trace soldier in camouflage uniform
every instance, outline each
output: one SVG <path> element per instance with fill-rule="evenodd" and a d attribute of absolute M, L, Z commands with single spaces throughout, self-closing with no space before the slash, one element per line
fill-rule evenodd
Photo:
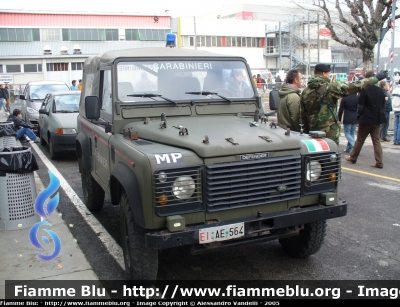
<path fill-rule="evenodd" d="M 377 74 L 376 77 L 366 78 L 358 82 L 346 84 L 338 82 L 330 82 L 330 66 L 325 64 L 316 64 L 314 72 L 315 76 L 308 81 L 307 86 L 302 93 L 300 106 L 302 121 L 304 125 L 304 132 L 307 133 L 310 131 L 325 131 L 326 137 L 332 139 L 339 146 L 340 124 L 337 113 L 337 105 L 338 99 L 361 91 L 377 83 L 381 80 L 387 77 L 387 71 L 382 71 Z"/>

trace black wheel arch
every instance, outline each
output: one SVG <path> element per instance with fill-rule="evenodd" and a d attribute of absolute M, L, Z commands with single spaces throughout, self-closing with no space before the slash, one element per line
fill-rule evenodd
<path fill-rule="evenodd" d="M 77 158 L 81 158 L 83 156 L 84 167 L 89 171 L 87 172 L 91 172 L 90 150 L 90 146 L 88 137 L 83 133 L 81 131 L 77 136 L 75 141 L 76 149 L 76 154 Z"/>
<path fill-rule="evenodd" d="M 127 166 L 123 163 L 119 162 L 113 170 L 111 174 L 110 181 L 110 189 L 111 199 L 112 203 L 116 205 L 120 203 L 121 193 L 121 186 L 125 191 L 128 197 L 131 207 L 135 223 L 144 228 L 145 228 L 144 216 L 142 203 L 139 185 L 137 178 L 134 172 Z"/>

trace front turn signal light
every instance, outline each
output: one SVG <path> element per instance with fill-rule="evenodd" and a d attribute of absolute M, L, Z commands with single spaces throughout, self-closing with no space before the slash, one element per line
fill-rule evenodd
<path fill-rule="evenodd" d="M 159 196 L 158 199 L 158 203 L 161 205 L 166 205 L 168 201 L 168 197 L 164 194 L 163 194 Z"/>
<path fill-rule="evenodd" d="M 331 173 L 330 175 L 329 173 L 329 181 L 333 182 L 336 181 L 337 178 L 335 173 Z"/>

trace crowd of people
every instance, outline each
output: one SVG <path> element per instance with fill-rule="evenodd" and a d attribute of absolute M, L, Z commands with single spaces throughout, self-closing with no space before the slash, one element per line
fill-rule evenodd
<path fill-rule="evenodd" d="M 70 86 L 70 90 L 77 90 L 82 91 L 82 79 L 79 79 L 79 81 L 78 85 L 76 80 L 72 80 L 72 85 Z"/>
<path fill-rule="evenodd" d="M 374 147 L 375 163 L 370 166 L 377 168 L 383 168 L 383 158 L 381 142 L 389 142 L 388 131 L 390 111 L 395 111 L 394 134 L 393 145 L 400 145 L 400 96 L 396 97 L 396 107 L 392 107 L 392 97 L 388 91 L 387 76 L 387 71 L 381 71 L 375 75 L 374 71 L 367 71 L 363 79 L 348 83 L 341 83 L 330 77 L 331 71 L 330 65 L 320 63 L 315 66 L 313 77 L 308 80 L 306 88 L 301 91 L 302 75 L 298 70 L 292 70 L 287 73 L 286 78 L 279 92 L 280 104 L 277 114 L 278 126 L 285 128 L 290 128 L 290 130 L 307 133 L 311 131 L 322 131 L 338 145 L 342 123 L 347 143 L 344 150 L 348 155 L 344 156 L 348 162 L 356 163 L 361 150 L 366 138 L 370 135 Z"/>

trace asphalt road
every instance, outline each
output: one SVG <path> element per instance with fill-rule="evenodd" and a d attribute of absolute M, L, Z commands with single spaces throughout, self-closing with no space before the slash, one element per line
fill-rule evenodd
<path fill-rule="evenodd" d="M 372 145 L 369 139 L 365 143 L 358 161 L 355 165 L 344 160 L 343 150 L 346 139 L 341 136 L 342 170 L 342 179 L 340 183 L 339 198 L 348 201 L 348 213 L 346 217 L 328 220 L 328 227 L 324 245 L 318 253 L 306 259 L 294 259 L 285 254 L 278 242 L 272 242 L 242 247 L 195 256 L 190 255 L 188 248 L 171 249 L 160 252 L 158 279 L 163 280 L 398 280 L 400 275 L 400 213 L 400 146 L 395 146 L 390 143 L 383 143 L 384 159 L 384 169 L 376 169 L 369 166 L 374 163 Z M 95 233 L 86 223 L 64 191 L 60 188 L 60 200 L 58 208 L 67 224 L 73 225 L 70 229 L 89 262 L 101 280 L 125 280 L 124 271 L 99 239 L 99 233 Z M 68 182 L 77 195 L 82 199 L 81 181 L 76 158 L 72 155 L 65 155 L 52 162 Z M 116 241 L 120 244 L 119 223 L 119 206 L 113 206 L 107 196 L 104 207 L 100 213 L 93 214 Z M 38 174 L 46 187 L 49 182 L 48 169 L 36 154 L 39 167 Z M 48 157 L 48 147 L 34 144 L 33 147 L 42 151 Z"/>

